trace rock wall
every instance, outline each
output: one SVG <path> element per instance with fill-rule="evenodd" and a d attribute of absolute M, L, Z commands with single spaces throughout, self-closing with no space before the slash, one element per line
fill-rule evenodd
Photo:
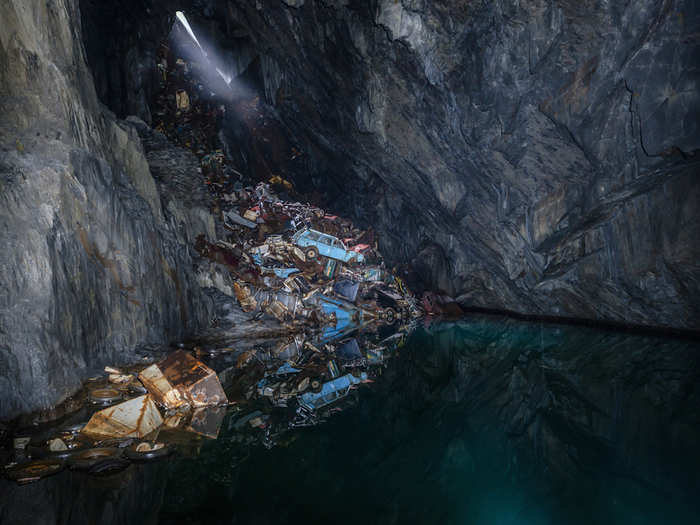
<path fill-rule="evenodd" d="M 194 280 L 189 242 L 196 228 L 206 233 L 211 220 L 202 209 L 176 215 L 178 194 L 166 181 L 154 181 L 134 124 L 118 120 L 99 103 L 85 59 L 77 0 L 24 1 L 6 0 L 0 6 L 0 93 L 0 237 L 3 247 L 0 256 L 0 420 L 21 412 L 49 407 L 76 389 L 89 371 L 107 364 L 129 361 L 132 348 L 141 343 L 162 343 L 182 337 L 205 325 L 210 315 L 211 304 Z"/>
<path fill-rule="evenodd" d="M 495 1 L 385 0 L 359 2 L 311 0 L 304 2 L 227 2 L 225 15 L 246 28 L 261 56 L 267 96 L 309 155 L 308 176 L 334 206 L 362 221 L 374 223 L 382 234 L 382 250 L 397 263 L 423 260 L 415 268 L 424 285 L 456 295 L 464 305 L 522 312 L 700 329 L 700 226 L 698 165 L 700 100 L 699 50 L 700 6 L 690 0 L 643 0 L 636 2 L 584 2 L 568 0 Z"/>
<path fill-rule="evenodd" d="M 517 311 L 523 313 L 700 329 L 700 242 L 698 162 L 700 98 L 698 66 L 700 9 L 692 0 L 589 3 L 570 0 L 493 1 L 335 0 L 231 2 L 214 0 L 131 2 L 113 13 L 89 0 L 82 0 L 84 24 L 90 27 L 89 49 L 101 49 L 100 40 L 126 43 L 108 46 L 111 55 L 124 57 L 105 69 L 96 61 L 98 84 L 132 86 L 116 98 L 105 94 L 103 101 L 119 113 L 130 106 L 147 115 L 142 86 L 148 86 L 157 40 L 165 35 L 175 9 L 183 9 L 221 44 L 228 37 L 229 48 L 216 51 L 249 56 L 254 47 L 260 63 L 260 93 L 283 122 L 302 157 L 299 170 L 287 174 L 303 191 L 321 191 L 326 206 L 380 231 L 382 250 L 394 263 L 410 265 L 413 288 L 439 289 L 457 297 L 464 306 Z"/>

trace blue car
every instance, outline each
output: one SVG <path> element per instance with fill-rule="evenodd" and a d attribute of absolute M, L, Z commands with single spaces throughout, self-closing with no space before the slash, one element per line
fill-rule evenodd
<path fill-rule="evenodd" d="M 347 249 L 343 242 L 339 239 L 333 236 L 308 228 L 296 232 L 292 238 L 292 243 L 303 249 L 305 255 L 307 259 L 314 259 L 320 255 L 341 261 L 345 263 L 353 262 L 364 263 L 365 259 L 363 255 L 357 252 Z"/>
<path fill-rule="evenodd" d="M 317 393 L 307 392 L 298 397 L 299 404 L 303 407 L 312 412 L 330 404 L 346 396 L 349 392 L 352 386 L 359 384 L 367 380 L 367 372 L 362 372 L 359 379 L 351 374 L 347 374 L 327 382 L 322 387 L 321 391 Z"/>

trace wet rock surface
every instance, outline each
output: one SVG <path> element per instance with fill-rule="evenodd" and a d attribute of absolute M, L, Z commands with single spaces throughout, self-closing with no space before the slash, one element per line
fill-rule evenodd
<path fill-rule="evenodd" d="M 208 324 L 212 311 L 212 303 L 195 282 L 192 257 L 187 242 L 188 227 L 199 233 L 202 226 L 191 219 L 196 207 L 173 222 L 171 207 L 181 196 L 165 182 L 154 181 L 137 134 L 131 124 L 118 120 L 98 103 L 81 46 L 80 19 L 75 3 L 45 2 L 35 9 L 24 2 L 3 2 L 0 17 L 8 31 L 0 49 L 1 97 L 0 225 L 4 247 L 0 255 L 0 418 L 7 419 L 21 412 L 49 408 L 77 389 L 91 368 L 132 360 L 134 347 L 143 343 L 164 343 L 173 338 L 181 338 Z"/>

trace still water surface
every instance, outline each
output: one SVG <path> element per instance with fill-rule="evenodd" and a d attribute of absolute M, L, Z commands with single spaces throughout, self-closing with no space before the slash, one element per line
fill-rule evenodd
<path fill-rule="evenodd" d="M 314 427 L 287 429 L 272 423 L 285 409 L 272 409 L 271 433 L 244 423 L 245 412 L 228 412 L 223 419 L 218 439 L 185 443 L 169 461 L 132 466 L 104 479 L 68 471 L 24 487 L 5 482 L 0 485 L 0 523 L 247 523 L 424 524 L 696 523 L 700 512 L 700 345 L 697 341 L 558 325 L 528 323 L 497 317 L 474 316 L 461 321 L 420 325 L 394 354 L 374 383 L 360 386 L 327 421 Z"/>

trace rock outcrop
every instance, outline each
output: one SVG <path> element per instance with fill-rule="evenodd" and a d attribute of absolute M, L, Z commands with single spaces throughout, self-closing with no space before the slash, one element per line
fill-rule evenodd
<path fill-rule="evenodd" d="M 374 223 L 383 235 L 383 249 L 398 263 L 442 255 L 442 262 L 423 266 L 424 285 L 454 294 L 465 305 L 523 312 L 700 329 L 700 242 L 700 183 L 698 177 L 700 138 L 700 87 L 698 71 L 700 8 L 689 0 L 589 3 L 569 0 L 428 2 L 412 0 L 350 3 L 316 0 L 292 9 L 274 2 L 238 3 L 230 9 L 237 23 L 245 25 L 261 54 L 266 90 L 284 121 L 317 157 L 314 175 L 331 202 L 347 206 L 357 218 Z"/>
<path fill-rule="evenodd" d="M 0 419 L 8 418 L 20 412 L 49 407 L 78 388 L 88 371 L 107 364 L 129 361 L 132 349 L 142 343 L 165 343 L 206 326 L 212 305 L 195 281 L 189 236 L 208 232 L 206 212 L 180 203 L 177 188 L 165 181 L 154 181 L 134 124 L 118 120 L 99 103 L 84 56 L 77 2 L 8 0 L 0 6 L 3 31 L 0 41 L 0 232 L 3 248 L 0 252 Z"/>
<path fill-rule="evenodd" d="M 257 90 L 275 110 L 302 155 L 302 169 L 287 174 L 302 189 L 322 192 L 326 205 L 380 231 L 382 249 L 396 264 L 416 262 L 414 288 L 439 289 L 458 298 L 464 306 L 518 311 L 526 313 L 700 329 L 700 225 L 698 167 L 700 96 L 698 69 L 700 10 L 692 0 L 589 3 L 571 0 L 496 1 L 386 0 L 355 2 L 336 0 L 229 2 L 217 0 L 183 0 L 175 4 L 153 0 L 146 9 L 139 1 L 111 14 L 90 0 L 81 0 L 89 31 L 88 49 L 110 49 L 108 55 L 125 57 L 106 69 L 97 56 L 98 84 L 128 86 L 115 98 L 100 90 L 109 107 L 145 115 L 150 69 L 158 39 L 165 37 L 175 9 L 183 9 L 225 53 L 248 65 L 247 78 L 257 78 Z"/>

